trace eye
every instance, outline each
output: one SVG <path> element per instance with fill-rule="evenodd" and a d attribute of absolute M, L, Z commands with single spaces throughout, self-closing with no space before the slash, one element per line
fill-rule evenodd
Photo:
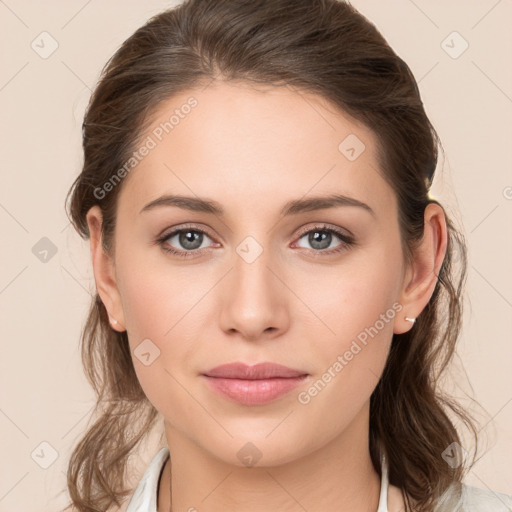
<path fill-rule="evenodd" d="M 313 251 L 318 253 L 318 252 L 330 254 L 339 252 L 348 248 L 355 244 L 354 240 L 351 236 L 347 235 L 336 229 L 324 225 L 320 225 L 306 231 L 301 234 L 299 241 L 303 239 L 311 246 Z M 339 245 L 333 249 L 327 250 L 333 241 L 333 237 L 342 241 Z"/>
<path fill-rule="evenodd" d="M 208 246 L 206 240 L 211 238 L 205 230 L 195 227 L 187 227 L 185 226 L 174 230 L 158 238 L 155 242 L 161 246 L 164 251 L 183 258 L 192 257 L 202 253 Z M 310 250 L 315 256 L 320 255 L 337 253 L 346 250 L 355 244 L 355 240 L 350 236 L 337 229 L 323 225 L 319 225 L 302 232 L 298 241 L 305 239 L 311 246 Z M 338 238 L 341 242 L 333 249 L 329 249 L 334 239 Z M 299 247 L 308 248 L 299 244 Z"/>
<path fill-rule="evenodd" d="M 155 241 L 160 244 L 163 250 L 181 257 L 191 257 L 198 253 L 203 252 L 205 239 L 211 239 L 208 235 L 206 231 L 198 228 L 186 227 L 182 227 L 164 235 Z"/>

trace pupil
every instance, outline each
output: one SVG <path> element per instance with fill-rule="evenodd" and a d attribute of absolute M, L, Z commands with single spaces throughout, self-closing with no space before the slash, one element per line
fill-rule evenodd
<path fill-rule="evenodd" d="M 191 231 L 187 231 L 187 232 L 182 233 L 181 239 L 180 241 L 183 246 L 188 249 L 193 249 L 198 247 L 202 244 L 201 243 L 194 245 L 194 241 L 195 243 L 200 238 L 201 234 L 196 232 Z M 192 246 L 188 245 L 191 244 Z"/>
<path fill-rule="evenodd" d="M 310 242 L 313 247 L 315 247 L 314 243 L 315 244 L 320 244 L 316 246 L 316 248 L 321 249 L 327 248 L 330 244 L 330 240 L 331 234 L 324 231 L 325 232 L 319 231 L 312 233 Z"/>

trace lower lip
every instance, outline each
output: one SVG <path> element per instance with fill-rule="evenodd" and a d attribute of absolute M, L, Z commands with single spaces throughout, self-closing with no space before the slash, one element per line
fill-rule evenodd
<path fill-rule="evenodd" d="M 244 405 L 252 405 L 265 404 L 282 396 L 289 392 L 301 384 L 307 377 L 307 375 L 293 378 L 277 378 L 246 380 L 242 379 L 211 377 L 203 375 L 208 384 L 217 392 L 235 401 Z"/>

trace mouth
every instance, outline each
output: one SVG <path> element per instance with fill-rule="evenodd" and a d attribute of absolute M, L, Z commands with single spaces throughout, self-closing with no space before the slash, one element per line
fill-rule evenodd
<path fill-rule="evenodd" d="M 253 366 L 249 366 L 243 363 L 231 363 L 215 367 L 200 375 L 211 389 L 226 398 L 244 405 L 255 405 L 268 403 L 288 393 L 305 381 L 310 376 L 305 372 L 274 363 L 261 363 Z"/>

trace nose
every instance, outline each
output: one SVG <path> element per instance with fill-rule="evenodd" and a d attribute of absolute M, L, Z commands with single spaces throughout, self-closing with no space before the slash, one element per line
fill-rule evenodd
<path fill-rule="evenodd" d="M 243 252 L 235 253 L 233 267 L 224 280 L 221 290 L 221 302 L 220 327 L 232 337 L 238 333 L 239 337 L 251 341 L 276 338 L 289 328 L 289 303 L 291 293 L 284 283 L 280 266 L 276 264 L 269 250 L 263 250 L 256 259 L 246 258 Z"/>

